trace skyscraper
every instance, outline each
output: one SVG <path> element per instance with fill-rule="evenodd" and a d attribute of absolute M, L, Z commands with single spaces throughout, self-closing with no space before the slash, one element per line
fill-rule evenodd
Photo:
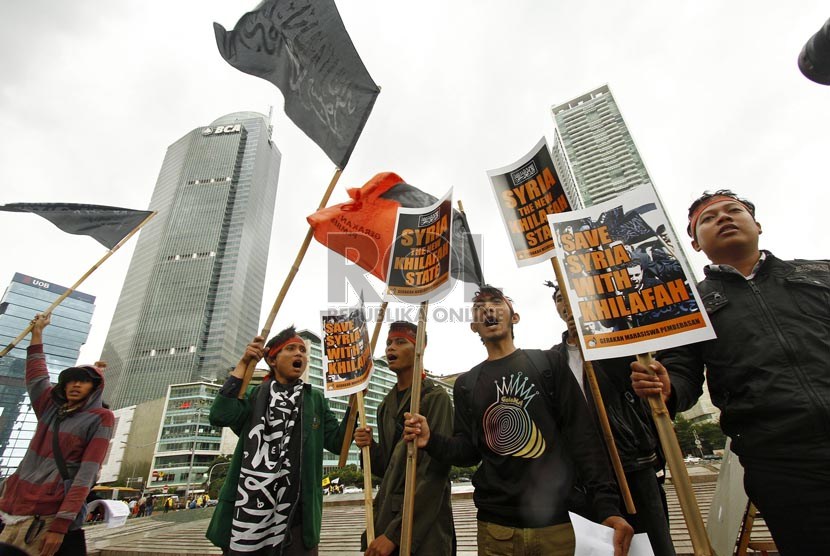
<path fill-rule="evenodd" d="M 557 127 L 553 148 L 553 158 L 568 196 L 577 207 L 589 206 L 612 198 L 623 192 L 652 182 L 608 85 L 603 86 L 552 108 L 552 113 Z"/>
<path fill-rule="evenodd" d="M 35 431 L 37 420 L 31 407 L 25 384 L 25 365 L 28 336 L 5 356 L 0 359 L 0 477 L 8 476 L 16 470 Z M 57 382 L 59 372 L 76 364 L 81 346 L 86 342 L 95 305 L 95 297 L 75 290 L 52 313 L 51 323 L 44 331 L 44 349 L 48 368 L 52 382 Z M 26 328 L 36 313 L 44 312 L 67 288 L 16 272 L 0 303 L 0 345 L 6 346 Z"/>
<path fill-rule="evenodd" d="M 143 230 L 137 244 L 101 356 L 109 365 L 105 398 L 115 409 L 165 396 L 169 385 L 226 375 L 227 368 L 235 364 L 248 341 L 257 333 L 281 155 L 271 139 L 271 129 L 265 116 L 251 111 L 226 114 L 206 127 L 195 128 L 168 148 L 149 207 L 159 213 Z"/>

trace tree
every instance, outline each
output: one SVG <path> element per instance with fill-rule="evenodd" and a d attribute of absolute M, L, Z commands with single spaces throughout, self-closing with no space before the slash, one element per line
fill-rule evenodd
<path fill-rule="evenodd" d="M 225 481 L 230 464 L 230 458 L 227 456 L 219 456 L 210 463 L 209 468 L 210 485 L 206 485 L 207 494 L 213 499 L 217 498 L 220 491 Z M 205 480 L 207 481 L 208 477 L 206 475 Z"/>
<path fill-rule="evenodd" d="M 693 425 L 686 419 L 680 415 L 678 415 L 674 423 L 675 431 L 681 450 L 684 454 L 693 454 L 696 452 L 696 448 L 694 440 L 694 434 L 692 430 Z"/>

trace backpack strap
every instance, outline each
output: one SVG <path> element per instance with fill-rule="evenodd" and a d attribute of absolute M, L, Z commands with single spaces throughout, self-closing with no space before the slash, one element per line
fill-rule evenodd
<path fill-rule="evenodd" d="M 60 418 L 56 413 L 54 418 L 52 436 L 52 444 L 53 456 L 57 467 L 64 481 L 68 481 L 71 480 L 71 476 L 69 475 L 65 460 L 59 442 Z"/>
<path fill-rule="evenodd" d="M 532 366 L 541 377 L 541 384 L 543 392 L 549 403 L 551 408 L 555 407 L 554 394 L 555 389 L 554 384 L 553 374 L 547 352 L 537 349 L 527 349 L 523 350 L 528 357 Z"/>

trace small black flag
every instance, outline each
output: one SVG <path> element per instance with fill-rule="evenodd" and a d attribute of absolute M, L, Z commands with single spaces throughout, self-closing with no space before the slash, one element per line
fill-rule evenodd
<path fill-rule="evenodd" d="M 14 203 L 0 206 L 0 210 L 10 212 L 27 212 L 36 214 L 48 220 L 65 232 L 72 234 L 90 236 L 109 249 L 113 248 L 125 237 L 145 220 L 152 212 L 105 206 L 85 204 L 59 203 Z"/>

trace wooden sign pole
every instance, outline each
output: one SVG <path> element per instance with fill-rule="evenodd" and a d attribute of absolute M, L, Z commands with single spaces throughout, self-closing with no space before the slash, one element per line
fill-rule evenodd
<path fill-rule="evenodd" d="M 411 554 L 417 466 L 418 449 L 415 442 L 408 442 L 405 476 L 405 486 L 402 512 L 400 556 L 407 556 Z M 420 306 L 418 327 L 416 338 L 414 367 L 412 380 L 410 414 L 420 413 L 420 405 L 422 378 L 424 367 L 423 357 L 426 340 L 426 321 L 428 305 L 428 301 L 423 301 Z"/>

